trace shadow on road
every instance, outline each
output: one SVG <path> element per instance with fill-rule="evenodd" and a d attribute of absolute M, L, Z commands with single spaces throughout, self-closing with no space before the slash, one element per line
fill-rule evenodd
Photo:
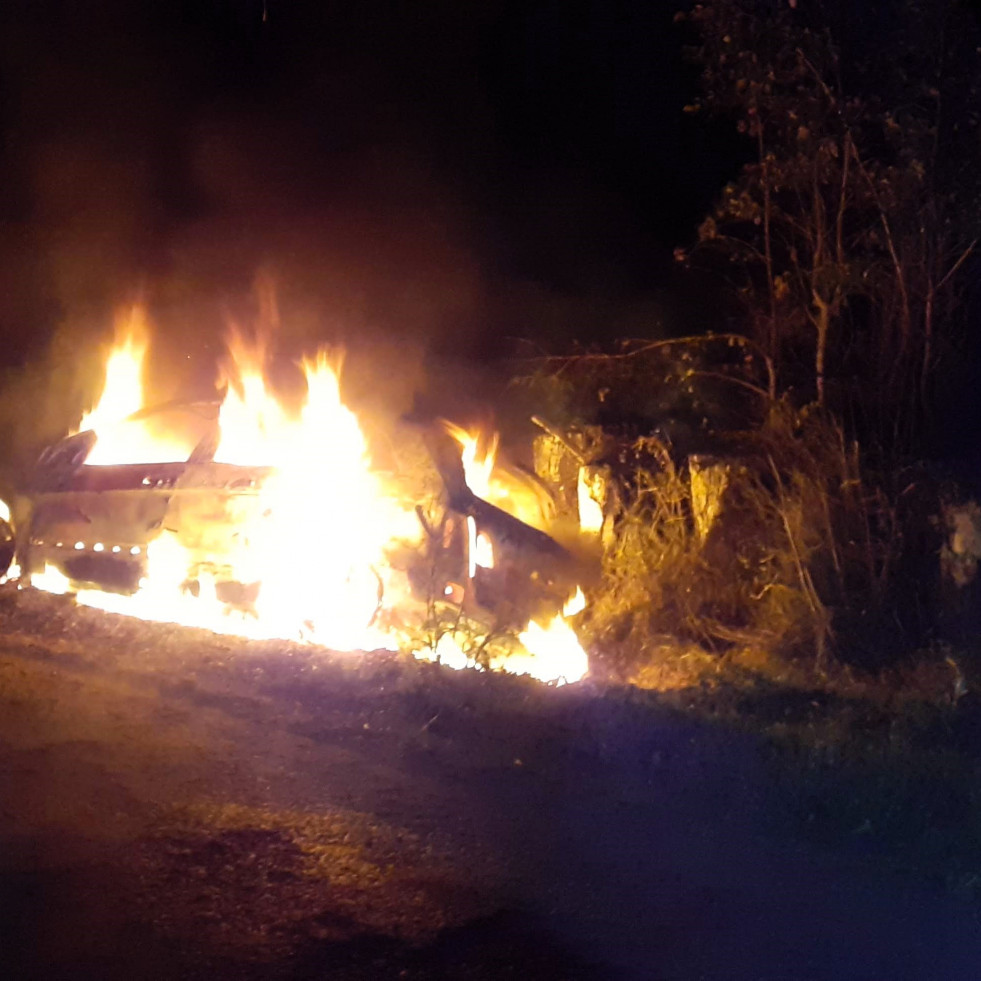
<path fill-rule="evenodd" d="M 143 981 L 289 979 L 300 981 L 488 981 L 510 978 L 533 978 L 537 981 L 617 981 L 608 971 L 585 963 L 559 944 L 532 916 L 516 911 L 503 911 L 442 932 L 426 945 L 412 944 L 385 934 L 358 932 L 358 924 L 333 917 L 328 925 L 335 938 L 308 942 L 279 959 L 240 960 L 163 940 L 151 926 L 132 918 L 120 889 L 119 867 L 103 864 L 34 868 L 22 845 L 2 841 L 4 860 L 0 868 L 0 972 L 7 981 Z M 337 940 L 336 934 L 353 931 L 350 936 Z"/>

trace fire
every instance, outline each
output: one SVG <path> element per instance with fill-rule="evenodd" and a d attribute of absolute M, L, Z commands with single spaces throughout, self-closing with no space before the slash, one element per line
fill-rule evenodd
<path fill-rule="evenodd" d="M 105 432 L 143 407 L 142 374 L 147 345 L 145 326 L 138 312 L 134 311 L 129 320 L 116 325 L 118 341 L 110 353 L 106 366 L 105 382 L 98 404 L 83 416 L 79 431 L 91 430 Z"/>
<path fill-rule="evenodd" d="M 83 415 L 78 432 L 95 431 L 98 437 L 96 445 L 85 462 L 90 465 L 109 465 L 133 462 L 149 463 L 170 462 L 187 456 L 187 448 L 166 433 L 154 432 L 149 421 L 129 418 L 144 407 L 142 376 L 148 344 L 148 330 L 142 308 L 135 307 L 116 321 L 116 341 L 107 360 L 104 386 L 97 405 Z"/>
<path fill-rule="evenodd" d="M 236 502 L 233 542 L 222 551 L 222 568 L 201 559 L 202 550 L 181 524 L 164 515 L 158 535 L 145 547 L 84 541 L 73 544 L 81 554 L 127 553 L 145 561 L 137 589 L 128 595 L 86 588 L 76 593 L 78 602 L 118 613 L 259 638 L 307 639 L 339 650 L 396 649 L 403 641 L 406 617 L 425 615 L 419 600 L 413 600 L 407 572 L 391 559 L 393 554 L 422 541 L 422 529 L 414 507 L 400 498 L 372 465 L 369 448 L 357 418 L 340 397 L 339 361 L 323 351 L 300 364 L 307 391 L 300 410 L 288 410 L 268 384 L 265 346 L 236 334 L 228 341 L 228 358 L 219 380 L 227 390 L 218 413 L 212 465 L 261 468 L 265 477 Z M 137 309 L 117 324 L 117 342 L 107 361 L 105 386 L 97 405 L 83 417 L 79 431 L 93 430 L 98 440 L 85 465 L 187 461 L 191 449 L 171 433 L 155 431 L 144 414 L 143 369 L 148 345 L 145 321 Z M 547 681 L 576 681 L 588 670 L 586 656 L 563 614 L 543 625 L 531 622 L 520 636 L 526 651 L 490 666 L 530 674 Z M 497 441 L 456 429 L 467 480 L 473 492 L 514 513 L 521 510 L 495 465 Z M 469 518 L 467 524 L 469 575 L 495 564 L 494 543 Z M 51 564 L 32 575 L 32 585 L 54 592 L 71 592 L 71 580 Z M 428 655 L 458 666 L 470 662 L 452 635 L 446 634 Z M 229 602 L 227 583 L 233 583 L 248 602 Z M 199 537 L 208 537 L 206 515 Z"/>
<path fill-rule="evenodd" d="M 237 612 L 219 598 L 213 571 L 196 568 L 191 551 L 175 534 L 165 531 L 147 547 L 146 572 L 132 597 L 88 589 L 78 593 L 79 602 L 111 611 L 255 637 L 304 637 L 342 650 L 395 645 L 393 640 L 370 627 L 384 595 L 389 603 L 398 598 L 401 585 L 384 552 L 392 540 L 419 537 L 418 519 L 388 496 L 371 470 L 366 443 L 354 415 L 341 402 L 337 373 L 325 353 L 301 363 L 308 394 L 299 414 L 291 417 L 265 383 L 265 349 L 235 335 L 229 342 L 229 360 L 220 379 L 229 385 L 217 419 L 220 435 L 214 462 L 273 468 L 238 532 L 228 575 L 237 582 L 256 585 L 256 598 L 247 613 Z M 110 360 L 105 395 L 88 419 L 113 418 L 133 404 L 118 399 L 126 384 L 113 382 L 138 376 L 142 347 L 126 339 Z M 129 454 L 128 461 L 153 459 L 168 452 L 168 446 L 144 445 Z M 105 397 L 115 400 L 106 409 Z"/>
<path fill-rule="evenodd" d="M 581 645 L 573 628 L 565 618 L 583 611 L 587 602 L 580 586 L 576 591 L 565 604 L 561 614 L 552 617 L 544 626 L 533 620 L 519 635 L 519 639 L 530 656 L 525 658 L 517 654 L 508 669 L 515 673 L 526 673 L 543 680 L 553 680 L 559 683 L 578 681 L 588 673 L 588 657 Z"/>
<path fill-rule="evenodd" d="M 240 465 L 265 465 L 278 466 L 289 451 L 287 441 L 295 443 L 299 436 L 299 428 L 291 425 L 279 402 L 267 388 L 264 377 L 266 350 L 260 341 L 250 343 L 241 333 L 233 332 L 228 339 L 228 361 L 223 365 L 220 381 L 229 385 L 219 415 L 220 441 L 214 461 Z"/>
<path fill-rule="evenodd" d="M 527 673 L 541 680 L 553 680 L 560 683 L 579 681 L 588 672 L 588 657 L 581 646 L 573 628 L 561 615 L 556 615 L 544 626 L 534 621 L 530 622 L 525 630 L 519 634 L 519 638 L 529 656 L 525 658 L 518 654 L 509 659 L 508 670 L 517 673 Z"/>
<path fill-rule="evenodd" d="M 580 528 L 582 532 L 599 534 L 603 528 L 604 516 L 602 505 L 597 499 L 594 489 L 586 475 L 584 469 L 580 469 L 577 484 L 577 498 Z"/>
<path fill-rule="evenodd" d="M 489 439 L 482 439 L 480 432 L 472 432 L 445 420 L 444 425 L 449 433 L 461 447 L 461 457 L 466 483 L 473 493 L 485 500 L 504 497 L 506 493 L 498 481 L 493 480 L 499 442 L 498 434 L 494 433 Z"/>
<path fill-rule="evenodd" d="M 49 565 L 39 574 L 35 574 L 32 578 L 32 585 L 53 594 L 61 595 L 69 592 L 71 588 L 71 583 L 67 576 L 54 567 Z"/>
<path fill-rule="evenodd" d="M 562 612 L 564 617 L 572 616 L 581 612 L 585 609 L 586 603 L 585 596 L 581 587 L 577 587 L 576 592 L 565 604 Z"/>
<path fill-rule="evenodd" d="M 271 518 L 254 530 L 249 549 L 255 578 L 263 583 L 256 606 L 259 618 L 270 625 L 274 635 L 284 635 L 298 622 L 320 642 L 341 649 L 391 645 L 392 641 L 367 630 L 384 597 L 390 605 L 402 589 L 384 554 L 392 540 L 417 540 L 420 530 L 416 514 L 396 501 L 371 468 L 367 445 L 354 414 L 341 401 L 338 376 L 325 351 L 301 363 L 309 391 L 298 419 L 290 419 L 266 390 L 259 368 L 245 352 L 238 352 L 245 398 L 226 399 L 220 418 L 222 438 L 215 460 L 228 463 L 271 462 L 276 470 L 263 489 L 264 510 Z"/>
<path fill-rule="evenodd" d="M 513 469 L 499 465 L 499 438 L 496 432 L 487 437 L 480 431 L 468 430 L 445 420 L 443 425 L 460 447 L 465 480 L 471 491 L 478 497 L 506 511 L 530 526 L 546 531 L 553 516 L 551 503 L 532 479 Z"/>
<path fill-rule="evenodd" d="M 580 680 L 588 671 L 588 658 L 567 618 L 585 609 L 586 599 L 580 586 L 559 613 L 544 625 L 532 620 L 518 636 L 525 652 L 509 654 L 506 658 L 490 661 L 490 667 L 505 669 L 513 673 L 528 674 L 540 680 L 561 683 Z M 514 484 L 503 479 L 496 466 L 499 443 L 496 433 L 490 440 L 483 441 L 479 435 L 447 422 L 446 429 L 460 445 L 465 480 L 472 493 L 531 525 L 537 525 L 542 514 L 528 514 L 528 499 L 514 492 Z M 469 515 L 466 520 L 468 543 L 469 576 L 473 580 L 479 567 L 494 568 L 493 543 L 487 535 L 477 530 L 475 519 Z M 456 664 L 465 653 L 452 633 L 441 635 L 433 654 L 445 663 Z"/>
<path fill-rule="evenodd" d="M 504 670 L 514 674 L 525 674 L 544 682 L 560 685 L 580 680 L 589 672 L 588 656 L 582 647 L 573 628 L 565 618 L 574 615 L 585 608 L 586 601 L 581 588 L 577 589 L 564 606 L 562 613 L 550 618 L 544 625 L 532 620 L 518 636 L 524 650 L 489 658 L 489 668 L 496 670 Z M 443 632 L 433 647 L 416 653 L 422 659 L 437 661 L 450 667 L 461 668 L 474 663 L 465 649 L 468 639 L 461 630 Z"/>

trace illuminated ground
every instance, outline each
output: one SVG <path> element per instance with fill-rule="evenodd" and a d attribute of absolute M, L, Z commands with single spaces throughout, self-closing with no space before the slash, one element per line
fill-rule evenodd
<path fill-rule="evenodd" d="M 6 591 L 0 595 L 0 969 L 3 978 L 644 979 L 974 979 L 981 963 L 981 927 L 969 900 L 843 847 L 821 851 L 775 823 L 772 778 L 752 738 L 687 721 L 646 695 L 572 687 L 554 691 L 519 679 L 455 673 L 390 655 L 342 656 L 285 644 L 254 644 L 77 610 L 65 599 Z"/>

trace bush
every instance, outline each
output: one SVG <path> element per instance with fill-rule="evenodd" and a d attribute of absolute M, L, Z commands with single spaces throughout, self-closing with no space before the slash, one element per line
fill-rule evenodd
<path fill-rule="evenodd" d="M 822 413 L 795 410 L 787 401 L 775 402 L 763 424 L 753 431 L 727 434 L 724 452 L 709 463 L 721 476 L 712 507 L 719 513 L 708 523 L 700 515 L 706 508 L 698 458 L 678 459 L 668 443 L 648 436 L 634 441 L 609 462 L 613 489 L 602 553 L 602 581 L 591 602 L 588 626 L 600 660 L 617 673 L 630 675 L 664 645 L 665 634 L 721 655 L 736 648 L 752 648 L 826 672 L 832 658 L 874 669 L 896 660 L 919 640 L 900 608 L 904 544 L 900 510 L 885 489 L 863 474 L 857 445 L 847 443 L 840 428 Z"/>

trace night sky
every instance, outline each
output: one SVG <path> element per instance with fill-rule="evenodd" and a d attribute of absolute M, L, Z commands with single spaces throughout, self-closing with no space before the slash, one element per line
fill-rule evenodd
<path fill-rule="evenodd" d="M 115 0 L 60 2 L 7 0 L 0 8 L 0 317 L 7 366 L 39 356 L 55 330 L 74 332 L 80 343 L 110 331 L 112 310 L 140 294 L 172 347 L 194 353 L 217 337 L 230 319 L 250 319 L 257 275 L 276 285 L 285 334 L 297 344 L 379 337 L 477 359 L 504 351 L 520 336 L 557 348 L 583 340 L 655 334 L 715 326 L 710 306 L 695 304 L 670 260 L 674 246 L 690 241 L 699 218 L 739 159 L 722 123 L 715 130 L 681 112 L 697 90 L 696 70 L 683 59 L 683 31 L 672 23 L 677 4 L 630 0 L 575 0 L 400 3 L 377 0 Z"/>

